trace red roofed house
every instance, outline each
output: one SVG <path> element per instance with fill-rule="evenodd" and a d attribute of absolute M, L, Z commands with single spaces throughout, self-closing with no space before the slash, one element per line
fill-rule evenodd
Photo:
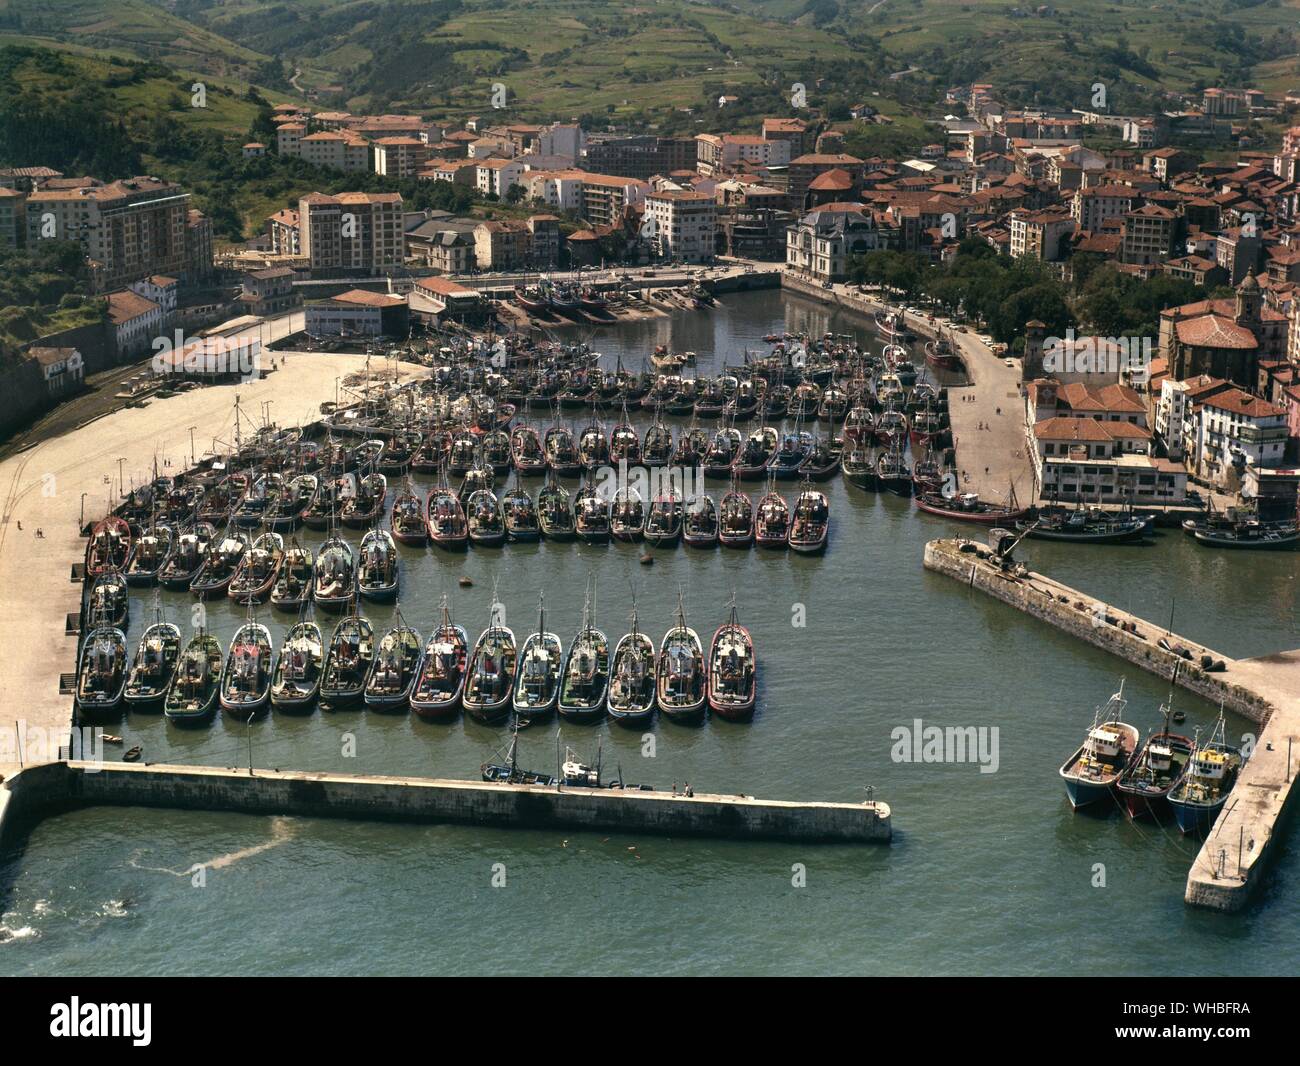
<path fill-rule="evenodd" d="M 1239 491 L 1244 480 L 1247 467 L 1266 468 L 1279 466 L 1285 461 L 1288 433 L 1288 413 L 1285 409 L 1236 388 L 1216 392 L 1193 405 L 1191 438 L 1188 461 L 1196 475 L 1206 481 L 1231 491 Z"/>

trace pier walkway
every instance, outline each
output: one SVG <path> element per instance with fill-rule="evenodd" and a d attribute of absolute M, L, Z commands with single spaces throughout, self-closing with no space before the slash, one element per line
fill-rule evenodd
<path fill-rule="evenodd" d="M 1260 879 L 1266 854 L 1286 809 L 1300 762 L 1300 650 L 1248 659 L 1233 659 L 1034 571 L 1008 572 L 995 563 L 987 547 L 970 540 L 948 539 L 928 542 L 924 557 L 924 568 L 953 578 L 1049 624 L 1238 713 L 1263 727 L 1226 805 L 1188 873 L 1185 902 L 1224 911 L 1242 910 Z M 1207 671 L 1201 667 L 1202 655 L 1223 664 L 1223 670 Z M 1189 658 L 1176 652 L 1185 648 Z"/>

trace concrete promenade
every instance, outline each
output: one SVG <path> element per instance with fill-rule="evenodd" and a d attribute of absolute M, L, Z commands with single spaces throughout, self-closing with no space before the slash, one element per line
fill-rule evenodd
<path fill-rule="evenodd" d="M 65 634 L 66 617 L 80 611 L 80 585 L 71 582 L 72 566 L 83 558 L 86 543 L 79 535 L 79 521 L 100 519 L 119 496 L 119 481 L 128 488 L 150 481 L 156 460 L 160 473 L 187 468 L 191 455 L 191 427 L 196 454 L 201 458 L 218 441 L 233 441 L 235 396 L 248 416 L 260 422 L 264 402 L 272 421 L 286 427 L 318 420 L 320 403 L 335 398 L 336 379 L 364 370 L 365 356 L 276 352 L 277 368 L 255 383 L 200 388 L 108 414 L 75 431 L 42 441 L 0 463 L 0 631 L 7 635 L 0 652 L 0 729 L 8 733 L 0 747 L 0 775 L 15 771 L 18 749 L 52 757 L 50 738 L 71 726 L 71 697 L 59 694 L 59 675 L 75 671 L 76 636 Z M 403 376 L 426 373 L 418 366 L 402 364 Z"/>
<path fill-rule="evenodd" d="M 1251 757 L 1244 767 L 1224 809 L 1190 869 L 1185 890 L 1186 903 L 1226 911 L 1242 910 L 1260 880 L 1266 854 L 1286 811 L 1300 763 L 1300 650 L 1255 658 L 1233 659 L 1036 572 L 1011 575 L 989 561 L 987 549 L 962 550 L 962 545 L 980 547 L 969 541 L 938 540 L 927 543 L 924 559 L 926 569 L 952 577 L 1019 610 L 1245 716 L 1261 727 Z M 1222 671 L 1205 671 L 1200 664 L 1202 654 L 1225 664 Z M 1160 646 L 1161 641 L 1188 649 L 1190 660 Z"/>

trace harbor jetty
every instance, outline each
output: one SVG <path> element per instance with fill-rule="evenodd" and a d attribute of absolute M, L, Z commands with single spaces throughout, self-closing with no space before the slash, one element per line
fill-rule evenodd
<path fill-rule="evenodd" d="M 1036 572 L 997 556 L 989 547 L 964 538 L 928 541 L 924 554 L 924 567 L 983 593 L 1244 716 L 1262 728 L 1228 801 L 1189 871 L 1184 899 L 1189 904 L 1225 911 L 1242 910 L 1261 879 L 1270 844 L 1285 814 L 1300 761 L 1300 650 L 1249 659 L 1231 658 Z"/>
<path fill-rule="evenodd" d="M 629 788 L 546 787 L 445 779 L 217 767 L 64 761 L 46 763 L 20 771 L 0 785 L 0 840 L 48 814 L 79 807 L 112 805 L 372 820 L 454 823 L 486 827 L 611 831 L 748 840 L 848 843 L 889 843 L 892 834 L 890 805 L 870 799 L 860 803 L 800 802 L 757 799 L 751 796 L 696 793 L 692 795 Z"/>

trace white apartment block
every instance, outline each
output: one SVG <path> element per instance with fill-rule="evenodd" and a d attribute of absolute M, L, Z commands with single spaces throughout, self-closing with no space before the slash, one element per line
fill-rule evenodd
<path fill-rule="evenodd" d="M 712 259 L 716 249 L 716 202 L 707 193 L 687 191 L 663 191 L 650 194 L 645 198 L 645 215 L 654 222 L 653 238 L 657 243 L 659 254 L 670 258 L 693 262 Z"/>

